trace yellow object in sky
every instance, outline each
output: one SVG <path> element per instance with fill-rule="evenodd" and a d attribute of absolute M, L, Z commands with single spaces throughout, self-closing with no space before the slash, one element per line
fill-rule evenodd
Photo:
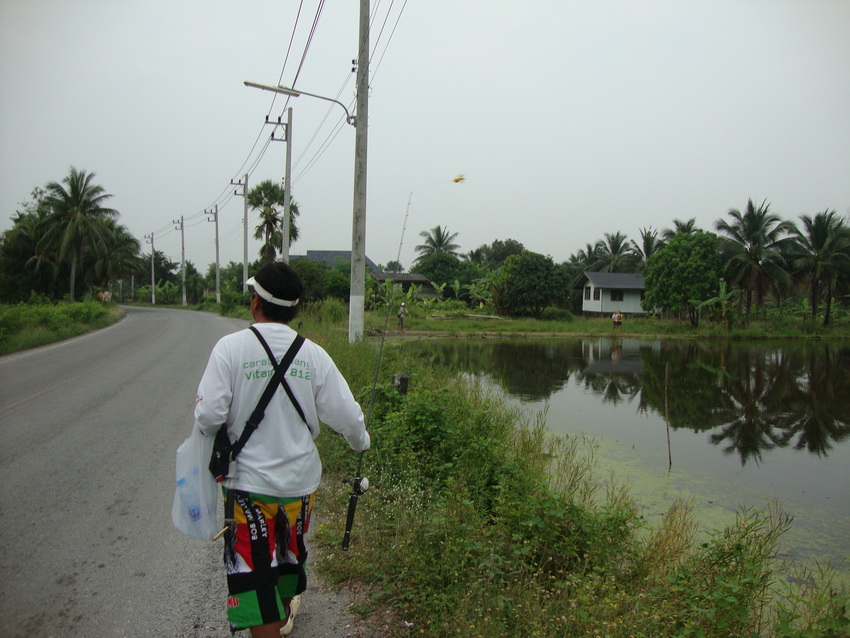
<path fill-rule="evenodd" d="M 462 174 L 455 177 L 453 181 L 456 183 L 459 183 L 465 181 L 465 176 Z"/>

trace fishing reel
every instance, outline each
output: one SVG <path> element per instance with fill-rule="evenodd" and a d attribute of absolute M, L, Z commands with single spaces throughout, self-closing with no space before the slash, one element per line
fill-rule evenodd
<path fill-rule="evenodd" d="M 343 484 L 348 484 L 352 486 L 352 493 L 353 493 L 359 496 L 364 494 L 368 490 L 370 486 L 369 479 L 366 477 L 358 478 L 352 479 L 343 479 Z"/>

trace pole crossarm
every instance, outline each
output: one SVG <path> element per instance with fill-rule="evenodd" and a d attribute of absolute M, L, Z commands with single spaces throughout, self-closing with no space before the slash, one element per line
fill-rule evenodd
<path fill-rule="evenodd" d="M 266 85 L 245 81 L 244 85 L 250 87 L 290 96 L 291 97 L 298 97 L 303 95 L 331 102 L 340 106 L 346 112 L 346 121 L 349 125 L 356 126 L 357 120 L 356 115 L 352 115 L 344 104 L 334 99 L 316 94 L 290 88 L 279 85 L 275 86 Z"/>

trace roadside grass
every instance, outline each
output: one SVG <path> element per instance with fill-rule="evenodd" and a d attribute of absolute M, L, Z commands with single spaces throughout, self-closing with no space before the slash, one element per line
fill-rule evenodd
<path fill-rule="evenodd" d="M 41 300 L 34 303 L 23 303 L 12 305 L 0 305 L 0 356 L 11 353 L 53 343 L 105 327 L 121 319 L 126 312 L 114 304 L 103 304 L 97 301 L 46 303 Z"/>
<path fill-rule="evenodd" d="M 472 337 L 483 335 L 521 336 L 527 334 L 545 334 L 559 336 L 630 336 L 638 335 L 671 338 L 712 338 L 735 339 L 792 338 L 850 338 L 850 322 L 846 319 L 834 321 L 827 329 L 808 319 L 790 316 L 753 320 L 749 326 L 738 324 L 730 330 L 718 323 L 705 320 L 695 329 L 688 322 L 654 317 L 626 317 L 622 327 L 614 331 L 610 319 L 577 317 L 564 321 L 551 321 L 528 318 L 478 318 L 472 312 L 468 315 L 436 318 L 420 309 L 414 309 L 405 321 L 405 333 L 412 334 L 430 333 Z M 366 313 L 365 328 L 373 334 L 380 334 L 386 325 L 389 333 L 396 334 L 394 317 L 387 325 L 385 311 L 371 311 Z"/>
<path fill-rule="evenodd" d="M 360 500 L 349 552 L 340 549 L 349 493 L 341 478 L 352 476 L 358 460 L 342 439 L 324 431 L 319 440 L 326 472 L 319 502 L 322 522 L 316 534 L 323 545 L 318 566 L 333 582 L 362 585 L 366 595 L 356 603 L 357 612 L 381 624 L 383 636 L 471 636 L 752 637 L 845 637 L 850 635 L 850 597 L 828 569 L 795 572 L 775 559 L 781 535 L 793 523 L 777 503 L 763 511 L 739 510 L 736 522 L 697 541 L 697 525 L 688 503 L 674 503 L 661 523 L 651 528 L 624 486 L 595 472 L 593 443 L 581 437 L 557 438 L 544 429 L 545 413 L 530 418 L 449 370 L 428 364 L 386 341 L 373 403 L 371 390 L 378 354 L 374 338 L 349 345 L 345 322 L 348 308 L 340 302 L 328 301 L 304 308 L 300 330 L 326 348 L 338 364 L 368 415 L 373 444 L 363 466 L 374 487 Z M 87 301 L 74 304 L 23 304 L 0 307 L 0 354 L 44 344 L 105 326 L 121 317 L 120 308 Z M 434 320 L 413 316 L 406 329 L 460 335 L 473 333 L 583 335 L 610 335 L 610 322 L 601 318 L 566 321 L 459 319 Z M 810 322 L 787 319 L 733 330 L 733 338 L 849 336 L 846 321 L 825 331 Z M 632 318 L 619 333 L 660 337 L 730 335 L 711 325 L 693 331 L 684 323 Z M 391 375 L 401 370 L 410 376 L 410 393 L 404 397 L 391 386 Z M 367 330 L 382 330 L 387 316 L 381 312 L 369 312 L 366 319 Z M 222 314 L 248 319 L 248 310 L 237 303 Z"/>
<path fill-rule="evenodd" d="M 316 535 L 322 544 L 319 568 L 334 582 L 363 587 L 368 593 L 357 604 L 358 612 L 382 623 L 382 635 L 395 636 L 696 636 L 719 638 L 761 636 L 845 636 L 850 633 L 849 592 L 831 583 L 829 572 L 802 578 L 775 559 L 780 538 L 793 522 L 777 503 L 762 511 L 740 510 L 733 525 L 698 536 L 693 513 L 687 503 L 674 503 L 659 526 L 649 526 L 625 487 L 595 471 L 593 444 L 581 437 L 556 438 L 544 428 L 545 413 L 530 418 L 449 370 L 425 365 L 394 344 L 386 343 L 373 405 L 370 398 L 377 353 L 374 343 L 348 344 L 344 330 L 305 322 L 304 332 L 330 351 L 368 415 L 374 445 L 364 458 L 364 472 L 373 486 L 359 501 L 349 552 L 340 550 L 349 492 L 341 478 L 352 476 L 358 460 L 341 438 L 326 432 L 319 438 L 326 474 L 319 501 L 322 521 Z M 410 376 L 410 394 L 403 396 L 391 388 L 391 375 L 401 370 Z"/>

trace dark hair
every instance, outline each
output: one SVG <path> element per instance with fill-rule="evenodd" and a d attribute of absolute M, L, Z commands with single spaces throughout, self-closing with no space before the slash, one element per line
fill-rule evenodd
<path fill-rule="evenodd" d="M 286 262 L 272 262 L 261 267 L 254 276 L 255 280 L 268 292 L 275 298 L 289 300 L 302 299 L 304 290 L 303 284 L 295 271 Z M 260 297 L 262 313 L 268 319 L 275 322 L 288 323 L 298 315 L 301 301 L 295 306 L 287 307 L 274 304 L 263 299 Z"/>

